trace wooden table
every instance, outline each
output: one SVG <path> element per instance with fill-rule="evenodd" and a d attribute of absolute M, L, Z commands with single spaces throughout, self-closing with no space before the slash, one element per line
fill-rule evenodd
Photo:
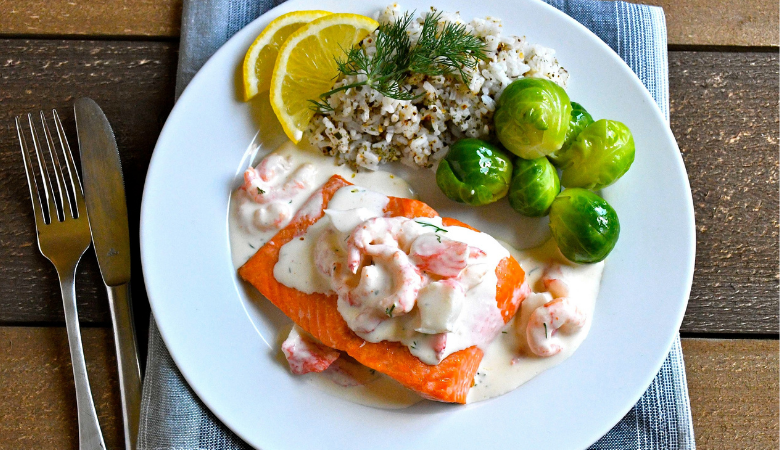
<path fill-rule="evenodd" d="M 773 0 L 648 0 L 665 8 L 668 24 L 671 97 L 671 124 L 687 167 L 695 206 L 697 234 L 696 266 L 690 301 L 681 331 L 698 449 L 778 449 L 778 7 Z M 57 106 L 67 117 L 65 128 L 75 143 L 72 101 L 87 95 L 98 100 L 113 124 L 122 154 L 135 255 L 134 292 L 139 316 L 149 314 L 137 249 L 139 211 L 144 178 L 156 138 L 173 104 L 181 0 L 0 0 L 0 233 L 0 449 L 78 448 L 74 392 L 60 297 L 53 269 L 37 250 L 27 188 L 13 124 L 14 115 Z M 94 255 L 89 251 L 78 270 L 79 307 L 87 361 L 95 399 L 108 447 L 119 448 L 122 439 L 116 372 L 107 303 Z"/>

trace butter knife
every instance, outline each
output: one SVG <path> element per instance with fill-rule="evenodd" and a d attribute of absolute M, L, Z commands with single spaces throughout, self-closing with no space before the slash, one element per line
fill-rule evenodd
<path fill-rule="evenodd" d="M 138 430 L 141 395 L 141 378 L 129 287 L 131 268 L 128 220 L 123 178 L 118 150 L 113 131 L 106 117 L 97 103 L 88 98 L 79 98 L 74 106 L 81 160 L 83 187 L 94 247 L 103 280 L 106 286 L 112 319 L 117 358 L 125 440 L 125 449 L 135 450 Z"/>

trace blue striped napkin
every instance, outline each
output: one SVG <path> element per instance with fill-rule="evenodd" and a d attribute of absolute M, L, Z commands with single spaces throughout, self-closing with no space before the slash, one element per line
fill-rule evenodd
<path fill-rule="evenodd" d="M 170 357 L 152 318 L 150 328 L 149 349 L 142 403 L 141 422 L 138 443 L 139 450 L 184 449 L 249 449 L 249 447 L 218 421 L 198 399 L 184 380 Z M 544 0 L 549 4 L 566 13 L 587 27 L 608 44 L 634 70 L 669 119 L 669 110 L 667 47 L 665 19 L 662 8 L 621 2 L 591 0 Z M 599 450 L 695 449 L 695 445 L 682 351 L 678 337 L 660 371 L 640 400 L 614 428 L 590 448 Z M 179 63 L 176 91 L 177 97 L 207 59 L 234 34 L 251 21 L 280 2 L 272 0 L 184 0 Z"/>

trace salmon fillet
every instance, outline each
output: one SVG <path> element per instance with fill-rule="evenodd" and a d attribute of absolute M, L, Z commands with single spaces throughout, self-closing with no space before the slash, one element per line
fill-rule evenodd
<path fill-rule="evenodd" d="M 318 215 L 296 216 L 290 224 L 279 232 L 239 269 L 239 275 L 251 284 L 298 325 L 328 346 L 346 353 L 362 364 L 387 375 L 426 398 L 445 402 L 464 403 L 483 354 L 482 350 L 475 346 L 453 353 L 436 365 L 424 364 L 401 343 L 384 341 L 377 343 L 366 342 L 352 331 L 337 310 L 337 296 L 317 293 L 307 294 L 281 284 L 274 278 L 273 269 L 278 260 L 281 247 L 291 240 L 304 234 L 309 227 L 323 216 L 328 203 L 338 189 L 352 184 L 335 174 L 322 188 L 313 194 L 309 201 L 321 201 Z M 526 275 L 515 259 L 510 256 L 502 260 L 497 267 L 497 303 L 505 323 L 515 314 L 524 296 L 522 288 Z M 385 212 L 386 217 L 403 216 L 409 218 L 437 216 L 436 212 L 422 201 L 390 197 Z M 467 226 L 454 219 L 444 218 L 443 223 L 448 226 Z"/>

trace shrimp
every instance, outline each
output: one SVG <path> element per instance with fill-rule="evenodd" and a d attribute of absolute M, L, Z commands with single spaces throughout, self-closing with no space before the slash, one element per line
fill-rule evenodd
<path fill-rule="evenodd" d="M 569 292 L 568 285 L 562 280 L 563 276 L 560 265 L 551 263 L 545 269 L 542 275 L 541 280 L 545 289 L 551 294 L 553 298 L 563 298 L 569 296 Z"/>
<path fill-rule="evenodd" d="M 264 204 L 272 202 L 291 200 L 299 193 L 313 186 L 316 169 L 312 164 L 303 164 L 293 172 L 293 168 L 288 158 L 274 154 L 270 154 L 255 168 L 249 168 L 244 173 L 244 183 L 242 187 L 254 202 Z"/>
<path fill-rule="evenodd" d="M 280 229 L 287 225 L 292 218 L 293 214 L 292 207 L 287 203 L 278 201 L 260 205 L 255 210 L 252 216 L 252 223 L 258 230 L 265 231 L 276 229 Z"/>
<path fill-rule="evenodd" d="M 398 248 L 397 250 L 385 254 L 375 255 L 373 259 L 374 265 L 365 266 L 361 269 L 359 285 L 350 294 L 349 298 L 350 304 L 361 305 L 373 303 L 375 310 L 389 317 L 393 317 L 407 313 L 412 310 L 416 302 L 417 296 L 423 284 L 423 278 L 417 268 L 410 260 L 407 254 Z M 393 281 L 393 289 L 389 294 L 380 296 L 375 302 L 376 294 L 382 291 L 379 285 L 383 280 L 375 265 L 381 266 L 390 273 Z"/>
<path fill-rule="evenodd" d="M 352 288 L 355 284 L 353 274 L 344 269 L 343 258 L 343 251 L 338 244 L 338 234 L 332 228 L 328 228 L 319 237 L 314 249 L 314 261 L 316 269 L 325 277 L 331 279 L 331 284 L 339 297 L 348 299 Z"/>
<path fill-rule="evenodd" d="M 416 223 L 404 217 L 393 217 L 389 218 L 378 217 L 365 220 L 352 231 L 347 241 L 347 265 L 353 273 L 357 273 L 359 268 L 364 261 L 364 256 L 373 257 L 382 255 L 387 256 L 399 249 L 406 251 L 413 240 L 424 233 Z"/>
<path fill-rule="evenodd" d="M 530 314 L 526 330 L 527 343 L 531 351 L 538 356 L 549 357 L 559 353 L 562 349 L 559 338 L 555 336 L 559 330 L 574 331 L 581 329 L 584 325 L 586 320 L 585 315 L 567 298 L 557 298 L 537 308 Z"/>
<path fill-rule="evenodd" d="M 414 306 L 417 295 L 424 282 L 419 270 L 410 259 L 407 251 L 412 241 L 425 232 L 413 221 L 403 217 L 388 218 L 378 217 L 365 220 L 351 232 L 346 243 L 346 261 L 348 269 L 354 274 L 360 273 L 360 282 L 347 298 L 350 304 L 357 306 L 367 303 L 372 305 L 378 313 L 391 317 L 408 313 Z M 387 294 L 379 269 L 381 268 L 391 275 L 393 290 Z"/>
<path fill-rule="evenodd" d="M 485 252 L 478 248 L 470 246 L 464 242 L 456 241 L 433 233 L 429 233 L 418 237 L 411 245 L 410 255 L 420 269 L 427 272 L 446 278 L 457 277 L 469 264 L 469 260 L 485 257 Z"/>
<path fill-rule="evenodd" d="M 358 268 L 352 269 L 344 266 L 344 251 L 340 248 L 335 230 L 331 228 L 324 232 L 315 245 L 314 260 L 317 268 L 322 275 L 331 279 L 331 284 L 340 299 L 344 300 L 351 306 L 372 310 L 371 314 L 362 317 L 367 318 L 372 315 L 371 320 L 364 321 L 373 325 L 364 327 L 373 329 L 377 324 L 377 317 L 392 317 L 409 312 L 414 306 L 418 292 L 423 284 L 423 278 L 406 253 L 395 245 L 392 237 L 382 236 L 383 240 L 386 244 L 368 244 L 372 264 L 363 266 L 356 278 Z M 382 269 L 391 275 L 392 281 L 392 291 L 388 292 L 382 273 Z M 362 255 L 358 252 L 358 265 Z"/>

